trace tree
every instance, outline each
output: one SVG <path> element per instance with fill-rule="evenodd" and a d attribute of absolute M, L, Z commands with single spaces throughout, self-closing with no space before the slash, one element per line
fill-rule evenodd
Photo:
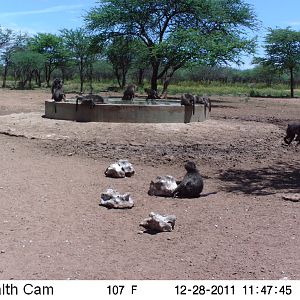
<path fill-rule="evenodd" d="M 253 63 L 259 64 L 263 66 L 271 66 L 278 70 L 284 71 L 287 70 L 290 76 L 290 95 L 292 99 L 294 96 L 294 73 L 296 69 L 300 64 L 300 32 L 295 31 L 288 27 L 289 28 L 283 29 L 273 29 L 269 28 L 269 32 L 265 39 L 265 47 L 266 56 L 263 58 L 255 58 Z"/>
<path fill-rule="evenodd" d="M 85 17 L 87 27 L 104 39 L 110 39 L 116 36 L 127 36 L 138 39 L 144 43 L 148 53 L 148 61 L 152 68 L 151 83 L 151 88 L 157 90 L 157 80 L 163 78 L 170 79 L 176 71 L 188 63 L 207 64 L 213 64 L 239 60 L 239 55 L 243 50 L 249 53 L 253 52 L 254 41 L 245 35 L 245 29 L 255 28 L 256 20 L 250 5 L 241 0 L 158 0 L 130 0 L 126 1 L 120 0 L 103 0 L 98 7 L 92 8 Z"/>
<path fill-rule="evenodd" d="M 124 88 L 126 84 L 126 76 L 133 63 L 136 54 L 135 47 L 138 45 L 133 40 L 127 37 L 118 36 L 113 38 L 111 44 L 107 48 L 106 54 L 108 59 L 112 65 L 116 77 L 119 85 L 122 88 Z"/>
<path fill-rule="evenodd" d="M 20 50 L 25 49 L 29 39 L 28 35 L 25 33 L 16 33 L 11 30 L 6 30 L 6 41 L 2 46 L 1 60 L 3 64 L 4 68 L 3 69 L 3 77 L 2 88 L 6 88 L 6 83 L 8 71 L 10 66 L 12 62 L 11 60 L 13 52 Z"/>
<path fill-rule="evenodd" d="M 12 54 L 12 63 L 15 69 L 15 73 L 17 77 L 20 81 L 19 82 L 19 87 L 21 88 L 25 88 L 27 84 L 30 89 L 32 88 L 32 78 L 34 74 L 37 70 L 41 70 L 43 68 L 45 60 L 45 56 L 39 53 L 33 51 L 27 50 L 20 50 L 22 51 L 17 51 Z"/>
<path fill-rule="evenodd" d="M 46 59 L 44 67 L 45 71 L 45 78 L 48 88 L 50 85 L 51 74 L 54 70 L 59 67 L 61 62 L 65 55 L 65 50 L 62 43 L 61 38 L 56 35 L 48 33 L 39 33 L 31 40 L 30 44 L 31 50 L 39 53 L 45 55 Z"/>
<path fill-rule="evenodd" d="M 70 54 L 70 58 L 75 62 L 78 67 L 80 80 L 80 92 L 83 92 L 83 85 L 86 77 L 92 78 L 92 65 L 95 60 L 94 44 L 92 39 L 85 29 L 80 28 L 75 30 L 71 29 L 65 29 L 61 30 L 61 35 L 64 41 L 65 46 L 68 50 Z"/>

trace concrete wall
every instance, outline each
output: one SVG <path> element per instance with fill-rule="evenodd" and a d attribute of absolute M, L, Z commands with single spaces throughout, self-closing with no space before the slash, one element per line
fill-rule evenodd
<path fill-rule="evenodd" d="M 204 109 L 204 105 L 195 105 L 195 115 L 192 114 L 192 107 L 176 105 L 146 105 L 124 104 L 98 104 L 93 108 L 89 108 L 88 106 L 79 104 L 76 111 L 76 104 L 71 102 L 55 102 L 51 100 L 47 100 L 45 103 L 45 117 L 52 119 L 70 120 L 82 122 L 100 122 L 131 123 L 184 123 L 205 121 L 209 116 L 208 109 Z"/>

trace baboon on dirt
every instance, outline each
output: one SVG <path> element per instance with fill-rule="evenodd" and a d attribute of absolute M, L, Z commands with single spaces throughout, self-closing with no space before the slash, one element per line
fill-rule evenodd
<path fill-rule="evenodd" d="M 54 78 L 51 88 L 52 98 L 54 101 L 61 102 L 59 101 L 65 100 L 65 96 L 63 88 L 63 81 L 61 79 L 56 78 L 55 80 Z"/>
<path fill-rule="evenodd" d="M 160 99 L 160 96 L 159 96 L 157 91 L 150 88 L 145 88 L 144 90 L 147 94 L 147 98 L 146 98 L 147 100 Z"/>
<path fill-rule="evenodd" d="M 286 136 L 284 138 L 285 143 L 289 145 L 290 144 L 291 144 L 293 140 L 298 141 L 298 146 L 300 143 L 300 123 L 290 123 L 292 124 L 288 124 L 288 126 L 286 130 Z"/>
<path fill-rule="evenodd" d="M 195 198 L 199 197 L 203 189 L 204 184 L 201 176 L 197 168 L 195 163 L 193 161 L 189 161 L 185 164 L 185 168 L 187 172 L 183 179 L 176 188 L 173 193 L 173 197 L 186 198 Z"/>
<path fill-rule="evenodd" d="M 132 101 L 135 96 L 136 86 L 137 85 L 131 84 L 133 85 L 128 85 L 125 91 L 124 92 L 122 99 L 123 100 L 128 100 Z"/>
<path fill-rule="evenodd" d="M 192 106 L 193 112 L 194 115 L 195 111 L 195 96 L 189 93 L 188 93 L 181 95 L 181 105 L 188 106 Z"/>

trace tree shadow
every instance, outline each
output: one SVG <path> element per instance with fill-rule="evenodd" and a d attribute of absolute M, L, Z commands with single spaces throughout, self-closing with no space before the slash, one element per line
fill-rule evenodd
<path fill-rule="evenodd" d="M 289 163 L 279 163 L 275 165 L 268 167 L 253 169 L 254 170 L 229 169 L 220 174 L 219 179 L 229 184 L 223 188 L 228 192 L 231 192 L 258 195 L 272 195 L 280 192 L 291 193 L 300 193 L 300 166 L 295 166 Z"/>

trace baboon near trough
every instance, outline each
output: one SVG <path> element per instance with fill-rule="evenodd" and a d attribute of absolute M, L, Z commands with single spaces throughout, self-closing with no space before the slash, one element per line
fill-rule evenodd
<path fill-rule="evenodd" d="M 136 86 L 137 85 L 131 84 L 133 85 L 128 85 L 125 91 L 124 92 L 122 99 L 123 100 L 128 100 L 132 101 L 135 96 Z"/>
<path fill-rule="evenodd" d="M 185 168 L 187 172 L 183 179 L 176 188 L 173 193 L 173 197 L 186 198 L 195 198 L 199 197 L 203 189 L 204 184 L 201 176 L 197 168 L 195 163 L 193 161 L 189 161 L 185 164 Z"/>
<path fill-rule="evenodd" d="M 206 108 L 207 107 L 209 111 L 210 113 L 211 111 L 211 101 L 209 97 L 205 96 L 203 97 L 195 96 L 195 103 L 198 104 L 204 104 Z"/>
<path fill-rule="evenodd" d="M 300 143 L 300 123 L 290 123 L 292 124 L 288 124 L 288 126 L 286 130 L 286 136 L 284 138 L 285 143 L 289 145 L 290 144 L 291 144 L 293 140 L 298 141 L 298 146 Z"/>
<path fill-rule="evenodd" d="M 78 108 L 78 101 L 80 101 L 80 104 L 83 105 L 87 106 L 92 109 L 93 108 L 94 108 L 96 104 L 103 104 L 104 102 L 104 101 L 103 97 L 99 95 L 89 94 L 88 95 L 80 96 L 79 95 L 76 99 L 76 112 Z"/>
<path fill-rule="evenodd" d="M 147 94 L 147 98 L 146 98 L 147 100 L 160 99 L 160 98 L 157 91 L 150 88 L 145 88 L 144 90 Z"/>
<path fill-rule="evenodd" d="M 188 106 L 192 106 L 193 114 L 195 113 L 195 96 L 191 94 L 187 93 L 181 96 L 181 105 Z"/>
<path fill-rule="evenodd" d="M 61 79 L 55 78 L 57 79 L 54 79 L 51 87 L 52 99 L 55 101 L 59 102 L 66 98 L 65 97 L 65 96 L 63 88 L 63 81 Z"/>

